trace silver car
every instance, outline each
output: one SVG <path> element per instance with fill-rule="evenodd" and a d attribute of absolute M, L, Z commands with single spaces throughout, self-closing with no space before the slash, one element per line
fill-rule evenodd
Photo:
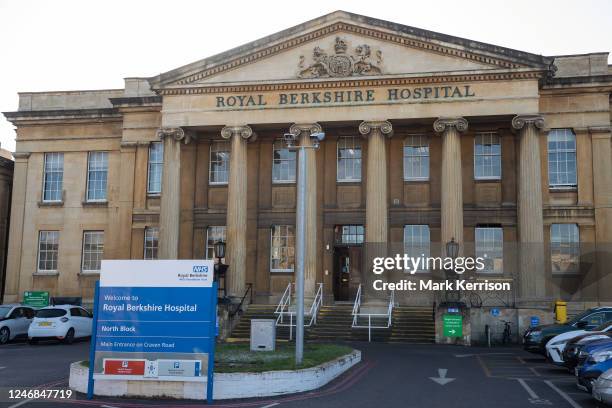
<path fill-rule="evenodd" d="M 11 305 L 0 305 L 0 344 L 3 344 L 17 337 L 23 336 L 27 336 L 28 330 L 34 316 L 35 312 L 31 307 L 19 305 L 20 304 L 13 304 Z"/>
<path fill-rule="evenodd" d="M 604 373 L 600 375 L 598 379 L 594 381 L 592 389 L 592 394 L 595 399 L 603 403 L 608 405 L 612 405 L 612 369 L 609 369 Z"/>

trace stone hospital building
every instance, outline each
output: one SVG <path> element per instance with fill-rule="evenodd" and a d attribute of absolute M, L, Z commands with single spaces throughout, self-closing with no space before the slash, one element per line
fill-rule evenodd
<path fill-rule="evenodd" d="M 513 305 L 530 304 L 558 299 L 599 303 L 611 300 L 612 284 L 606 244 L 612 242 L 612 171 L 611 110 L 612 73 L 607 52 L 577 55 L 543 56 L 349 13 L 338 11 L 151 78 L 126 78 L 124 89 L 19 93 L 19 110 L 3 113 L 17 129 L 5 303 L 21 300 L 25 290 L 49 290 L 52 296 L 77 296 L 90 303 L 102 259 L 212 258 L 214 241 L 227 241 L 228 293 L 239 299 L 250 286 L 256 303 L 276 303 L 294 276 L 296 208 L 296 151 L 288 149 L 282 135 L 291 133 L 301 145 L 312 145 L 311 133 L 324 131 L 326 137 L 307 159 L 306 294 L 312 297 L 320 282 L 328 301 L 350 301 L 367 272 L 363 253 L 366 243 L 388 244 L 421 254 L 437 254 L 453 238 L 465 255 L 487 255 L 486 268 L 469 278 L 514 281 Z M 414 276 L 437 276 L 437 271 L 424 270 Z M 425 297 L 418 300 L 421 305 L 433 300 Z"/>

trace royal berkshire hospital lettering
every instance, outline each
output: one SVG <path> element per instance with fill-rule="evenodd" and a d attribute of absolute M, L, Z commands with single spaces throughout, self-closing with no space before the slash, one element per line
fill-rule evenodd
<path fill-rule="evenodd" d="M 475 97 L 475 94 L 470 85 L 446 86 L 399 88 L 390 88 L 382 90 L 366 89 L 343 90 L 339 91 L 317 91 L 293 93 L 279 93 L 275 95 L 260 94 L 244 95 L 216 96 L 216 108 L 258 107 L 298 105 L 302 106 L 307 105 L 345 104 L 358 103 L 371 103 L 379 101 L 394 102 L 412 100 L 433 100 Z M 377 95 L 381 95 L 378 100 Z"/>

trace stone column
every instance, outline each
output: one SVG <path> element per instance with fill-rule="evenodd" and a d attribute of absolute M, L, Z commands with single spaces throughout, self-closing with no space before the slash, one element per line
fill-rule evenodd
<path fill-rule="evenodd" d="M 180 162 L 181 142 L 188 143 L 190 139 L 182 128 L 160 128 L 157 132 L 158 137 L 162 140 L 164 149 L 163 156 L 163 165 L 162 186 L 159 231 L 159 259 L 178 259 L 180 215 Z"/>
<path fill-rule="evenodd" d="M 24 287 L 21 287 L 22 261 L 25 252 L 32 253 L 36 256 L 36 249 L 28 251 L 23 251 L 24 238 L 23 234 L 24 230 L 24 221 L 27 217 L 26 210 L 27 183 L 28 165 L 30 152 L 23 152 L 17 151 L 12 154 L 15 159 L 9 228 L 9 243 L 8 247 L 5 283 L 4 292 L 4 299 L 0 299 L 0 303 L 11 303 L 18 302 L 21 298 Z M 24 245 L 32 247 L 38 245 L 37 241 L 32 242 L 32 238 L 38 239 L 38 235 L 30 235 L 25 237 L 26 241 Z M 34 271 L 30 270 L 24 270 L 24 274 L 29 279 L 38 266 L 34 265 Z"/>
<path fill-rule="evenodd" d="M 307 148 L 305 152 L 307 172 L 306 199 L 305 208 L 306 240 L 305 245 L 304 290 L 305 298 L 311 298 L 315 296 L 316 283 L 317 261 L 317 179 L 316 152 L 311 148 Z M 323 131 L 321 127 L 318 123 L 296 123 L 291 126 L 289 132 L 297 138 L 300 146 L 305 146 L 312 147 L 313 145 L 310 134 Z"/>
<path fill-rule="evenodd" d="M 519 245 L 519 276 L 517 301 L 519 306 L 536 306 L 545 303 L 546 290 L 545 279 L 546 273 L 545 262 L 546 252 L 544 246 L 541 164 L 539 140 L 539 129 L 544 127 L 544 119 L 538 115 L 517 115 L 512 120 L 512 127 L 519 132 L 518 165 L 518 223 Z"/>
<path fill-rule="evenodd" d="M 468 122 L 463 118 L 460 117 L 456 118 L 440 118 L 434 122 L 433 126 L 435 131 L 442 134 L 442 161 L 441 184 L 441 237 L 442 253 L 446 256 L 445 247 L 446 243 L 453 239 L 460 244 L 462 249 L 464 245 L 463 238 L 463 213 L 462 180 L 461 146 L 460 133 L 466 131 L 468 127 Z"/>
<path fill-rule="evenodd" d="M 612 160 L 612 134 L 610 126 L 600 127 L 588 127 L 592 140 L 593 185 L 595 209 L 596 247 L 596 257 L 598 276 L 596 284 L 598 291 L 598 302 L 612 302 L 612 274 L 609 267 L 612 262 Z"/>
<path fill-rule="evenodd" d="M 387 156 L 385 135 L 392 136 L 392 126 L 390 122 L 386 121 L 364 121 L 359 126 L 359 132 L 368 139 L 367 161 L 366 168 L 366 214 L 365 241 L 370 244 L 375 243 L 386 243 L 388 240 L 388 193 L 387 170 Z"/>
<path fill-rule="evenodd" d="M 221 136 L 230 141 L 231 147 L 229 171 L 227 217 L 226 226 L 227 230 L 227 245 L 226 256 L 229 267 L 227 274 L 227 287 L 228 295 L 234 299 L 242 297 L 246 286 L 246 262 L 247 240 L 246 230 L 247 218 L 247 140 L 254 140 L 254 134 L 250 126 L 226 126 L 221 131 Z"/>

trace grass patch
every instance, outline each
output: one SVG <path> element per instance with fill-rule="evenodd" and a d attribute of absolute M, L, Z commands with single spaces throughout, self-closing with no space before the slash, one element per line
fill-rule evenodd
<path fill-rule="evenodd" d="M 287 370 L 295 370 L 295 346 L 287 344 L 277 344 L 275 352 L 262 351 L 250 351 L 250 344 L 236 344 L 222 343 L 216 345 L 215 354 L 215 364 L 214 371 L 218 373 L 249 372 L 257 372 Z M 299 368 L 309 368 L 335 359 L 341 356 L 351 353 L 353 349 L 347 346 L 331 344 L 306 344 L 304 348 L 303 364 Z M 89 367 L 89 360 L 81 361 L 82 366 Z"/>
<path fill-rule="evenodd" d="M 250 351 L 249 344 L 228 344 L 225 343 L 217 345 L 215 353 L 215 372 L 220 373 L 245 372 L 257 372 L 287 370 L 295 370 L 295 346 L 287 344 L 277 345 L 275 352 L 261 351 Z M 303 364 L 296 368 L 309 368 L 335 359 L 341 356 L 348 354 L 353 351 L 351 347 L 332 344 L 308 344 L 304 346 L 304 353 Z"/>

